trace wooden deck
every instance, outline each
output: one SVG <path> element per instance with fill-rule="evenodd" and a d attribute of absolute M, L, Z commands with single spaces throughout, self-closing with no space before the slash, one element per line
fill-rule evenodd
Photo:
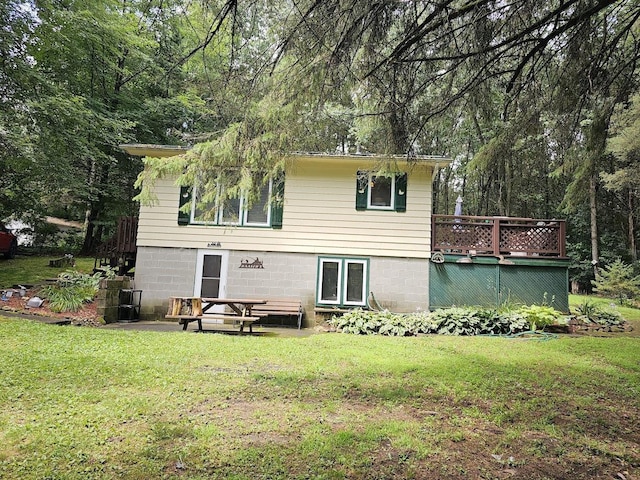
<path fill-rule="evenodd" d="M 449 215 L 432 215 L 432 253 L 439 252 L 474 256 L 566 258 L 566 221 L 558 220 L 501 217 L 457 216 Z"/>
<path fill-rule="evenodd" d="M 116 233 L 108 240 L 98 247 L 94 264 L 94 271 L 99 271 L 103 267 L 107 266 L 116 268 L 119 275 L 124 275 L 130 272 L 135 266 L 137 249 L 136 244 L 138 221 L 138 217 L 119 217 Z"/>

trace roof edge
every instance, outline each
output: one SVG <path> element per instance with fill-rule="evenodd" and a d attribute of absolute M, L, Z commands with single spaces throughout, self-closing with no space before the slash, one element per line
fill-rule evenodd
<path fill-rule="evenodd" d="M 410 163 L 413 162 L 430 165 L 439 166 L 443 166 L 452 162 L 452 158 L 441 155 L 399 155 L 360 153 L 333 153 L 311 152 L 293 152 L 288 155 L 295 158 L 321 158 L 338 160 L 343 159 L 351 160 L 398 161 Z M 179 155 L 185 153 L 191 149 L 191 147 L 175 145 L 141 144 L 122 144 L 118 146 L 130 155 L 137 156 L 160 157 L 169 157 Z"/>
<path fill-rule="evenodd" d="M 175 145 L 138 144 L 120 144 L 119 147 L 130 155 L 145 157 L 169 157 L 179 155 L 187 152 L 190 148 L 190 147 Z"/>

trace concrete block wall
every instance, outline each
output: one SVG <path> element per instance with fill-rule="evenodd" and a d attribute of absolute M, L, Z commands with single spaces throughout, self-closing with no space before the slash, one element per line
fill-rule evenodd
<path fill-rule="evenodd" d="M 146 320 L 163 320 L 167 310 L 169 296 L 192 296 L 196 270 L 197 250 L 193 249 L 177 248 L 139 247 L 137 251 L 135 282 L 135 288 L 142 290 L 141 319 Z"/>
<path fill-rule="evenodd" d="M 100 282 L 99 290 L 96 299 L 97 313 L 98 319 L 102 320 L 106 323 L 114 323 L 118 321 L 119 293 L 121 289 L 129 289 L 132 281 L 130 277 L 116 277 L 112 279 L 103 278 Z"/>
<path fill-rule="evenodd" d="M 317 264 L 317 259 L 316 255 L 289 253 L 263 252 L 230 252 L 227 285 L 227 293 L 229 297 L 287 298 L 298 299 L 302 302 L 307 319 L 312 318 L 315 301 L 315 288 Z M 253 261 L 257 258 L 262 262 L 263 268 L 239 268 L 243 261 Z"/>
<path fill-rule="evenodd" d="M 376 300 L 382 307 L 394 312 L 400 312 L 429 311 L 429 259 L 372 257 L 370 263 L 369 290 L 374 293 Z"/>
<path fill-rule="evenodd" d="M 305 311 L 305 327 L 313 326 L 317 323 L 313 313 L 315 304 L 318 257 L 322 254 L 302 254 L 294 253 L 231 251 L 229 255 L 226 293 L 228 297 L 300 298 Z M 160 320 L 164 318 L 170 296 L 193 296 L 197 255 L 197 249 L 138 247 L 135 288 L 142 290 L 141 318 Z M 379 303 L 384 307 L 396 312 L 409 312 L 419 310 L 428 310 L 428 300 L 429 262 L 424 259 L 370 257 L 369 290 L 373 291 Z M 240 268 L 244 264 L 254 262 L 257 258 L 262 264 L 262 268 Z"/>

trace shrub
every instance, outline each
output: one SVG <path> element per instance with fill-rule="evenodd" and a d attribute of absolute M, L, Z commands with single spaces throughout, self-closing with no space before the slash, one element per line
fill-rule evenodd
<path fill-rule="evenodd" d="M 85 302 L 89 302 L 96 296 L 97 289 L 85 286 L 69 286 L 67 287 L 57 284 L 45 286 L 41 290 L 41 295 L 49 301 L 49 308 L 54 312 L 62 312 L 67 311 L 74 312 L 79 310 Z"/>

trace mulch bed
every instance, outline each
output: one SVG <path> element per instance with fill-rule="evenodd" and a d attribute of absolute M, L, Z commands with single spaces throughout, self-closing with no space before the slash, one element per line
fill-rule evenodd
<path fill-rule="evenodd" d="M 74 325 L 101 326 L 102 324 L 97 318 L 97 309 L 96 302 L 85 303 L 81 309 L 75 312 L 54 312 L 49 307 L 48 301 L 45 300 L 41 307 L 33 308 L 27 307 L 28 300 L 33 296 L 37 296 L 37 289 L 28 289 L 25 296 L 21 297 L 17 291 L 13 291 L 13 295 L 4 300 L 0 300 L 0 313 L 4 312 L 19 313 L 56 320 L 65 321 L 65 320 Z"/>

